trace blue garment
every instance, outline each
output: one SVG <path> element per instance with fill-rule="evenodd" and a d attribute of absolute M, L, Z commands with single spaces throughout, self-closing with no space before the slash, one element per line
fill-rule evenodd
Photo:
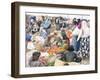
<path fill-rule="evenodd" d="M 30 19 L 30 26 L 34 25 L 34 24 L 36 20 L 36 16 L 31 16 Z M 31 20 L 32 20 L 32 21 L 31 22 Z"/>
<path fill-rule="evenodd" d="M 46 19 L 41 25 L 44 29 L 46 29 L 50 28 L 51 23 L 50 19 Z"/>
<path fill-rule="evenodd" d="M 41 31 L 40 36 L 44 38 L 44 39 L 47 38 L 47 34 L 48 35 L 46 31 L 45 32 Z"/>
<path fill-rule="evenodd" d="M 30 34 L 26 33 L 26 41 L 31 41 L 31 37 L 32 37 Z"/>
<path fill-rule="evenodd" d="M 35 20 L 36 20 L 36 16 L 32 16 L 32 17 L 29 18 Z"/>
<path fill-rule="evenodd" d="M 78 36 L 73 36 L 72 39 L 72 43 L 71 44 L 74 48 L 75 51 L 78 51 L 80 47 L 80 39 L 77 41 Z"/>

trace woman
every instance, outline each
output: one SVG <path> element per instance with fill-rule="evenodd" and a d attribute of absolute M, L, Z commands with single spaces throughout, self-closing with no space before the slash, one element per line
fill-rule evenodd
<path fill-rule="evenodd" d="M 74 42 L 72 42 L 75 49 L 76 52 L 77 50 L 77 52 L 82 58 L 86 58 L 89 57 L 89 52 L 90 48 L 89 44 L 90 40 L 90 36 L 89 31 L 90 33 L 89 28 L 88 21 L 85 19 L 84 19 L 80 21 L 80 26 L 76 26 L 76 27 L 73 32 L 73 34 L 74 36 L 72 41 Z M 76 35 L 76 33 L 77 33 L 77 34 Z"/>
<path fill-rule="evenodd" d="M 72 31 L 72 37 L 71 44 L 74 48 L 74 51 L 77 52 L 79 50 L 80 46 L 80 37 L 79 37 L 81 33 L 81 20 L 79 19 L 74 18 L 73 21 L 74 26 L 73 27 L 74 29 Z"/>
<path fill-rule="evenodd" d="M 88 23 L 89 22 L 85 19 L 81 21 L 81 29 L 77 39 L 77 42 L 80 38 L 80 47 L 79 52 L 82 56 L 84 58 L 88 58 L 90 54 L 89 55 L 90 47 L 90 31 Z"/>

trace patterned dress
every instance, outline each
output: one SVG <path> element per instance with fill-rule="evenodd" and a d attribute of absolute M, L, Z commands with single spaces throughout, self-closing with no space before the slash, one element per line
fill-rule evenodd
<path fill-rule="evenodd" d="M 80 41 L 80 47 L 79 52 L 83 58 L 85 58 L 89 57 L 90 53 L 90 37 L 89 36 L 87 37 L 81 38 Z"/>
<path fill-rule="evenodd" d="M 83 28 L 82 29 L 82 35 L 80 39 L 80 46 L 79 53 L 82 57 L 82 58 L 86 59 L 84 58 L 89 58 L 90 54 L 90 31 L 88 30 L 90 30 L 87 24 L 87 23 L 88 22 L 83 20 L 81 23 Z"/>

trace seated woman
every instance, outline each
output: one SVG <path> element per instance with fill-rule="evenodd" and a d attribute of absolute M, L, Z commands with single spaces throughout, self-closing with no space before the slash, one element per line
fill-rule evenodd
<path fill-rule="evenodd" d="M 77 56 L 77 55 L 74 51 L 74 47 L 73 46 L 69 46 L 67 50 L 63 52 L 63 57 L 62 55 L 61 60 L 65 61 L 66 62 L 81 62 L 82 58 Z"/>

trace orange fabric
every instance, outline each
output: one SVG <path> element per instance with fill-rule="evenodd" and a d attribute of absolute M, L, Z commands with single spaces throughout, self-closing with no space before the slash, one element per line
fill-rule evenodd
<path fill-rule="evenodd" d="M 72 31 L 67 31 L 67 33 L 66 33 L 68 38 L 71 39 L 72 37 Z"/>
<path fill-rule="evenodd" d="M 65 50 L 63 48 L 55 46 L 55 47 L 50 48 L 48 51 L 49 54 L 55 54 L 59 52 Z"/>

